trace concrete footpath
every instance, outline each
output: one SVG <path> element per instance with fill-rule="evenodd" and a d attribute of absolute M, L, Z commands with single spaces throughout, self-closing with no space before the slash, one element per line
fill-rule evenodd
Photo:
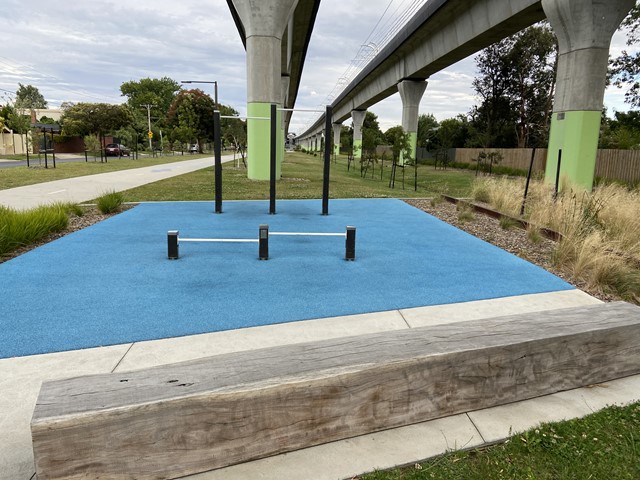
<path fill-rule="evenodd" d="M 121 191 L 213 166 L 215 157 L 206 157 L 151 166 L 105 173 L 59 180 L 4 190 L 0 190 L 0 205 L 22 210 L 56 202 L 65 202 L 80 203 L 89 201 L 96 198 L 109 191 Z M 222 163 L 234 160 L 232 155 L 222 156 Z"/>

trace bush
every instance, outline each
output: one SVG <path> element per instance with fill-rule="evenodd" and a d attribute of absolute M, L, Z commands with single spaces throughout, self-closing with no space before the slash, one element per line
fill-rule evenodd
<path fill-rule="evenodd" d="M 111 191 L 104 194 L 97 199 L 97 207 L 103 214 L 107 214 L 117 212 L 120 208 L 124 201 L 124 195 L 120 192 Z"/>
<path fill-rule="evenodd" d="M 49 206 L 43 206 L 27 211 L 18 211 L 4 207 L 0 207 L 0 254 L 5 254 L 32 243 L 44 237 L 53 232 L 61 231 L 68 226 L 68 218 L 65 205 L 61 204 L 56 204 Z"/>

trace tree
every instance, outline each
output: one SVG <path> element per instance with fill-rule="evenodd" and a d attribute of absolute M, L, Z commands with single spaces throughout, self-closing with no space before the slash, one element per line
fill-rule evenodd
<path fill-rule="evenodd" d="M 377 146 L 383 143 L 384 139 L 384 136 L 379 127 L 378 117 L 373 112 L 367 111 L 363 122 L 362 131 L 362 145 L 363 153 L 366 153 L 370 155 L 374 155 Z"/>
<path fill-rule="evenodd" d="M 214 101 L 202 91 L 198 89 L 191 90 L 183 90 L 176 96 L 169 109 L 167 117 L 167 124 L 171 127 L 180 129 L 186 137 L 188 134 L 188 142 L 200 145 L 212 139 L 213 127 Z"/>
<path fill-rule="evenodd" d="M 124 82 L 120 87 L 121 95 L 127 97 L 127 103 L 134 112 L 141 115 L 145 105 L 154 105 L 153 112 L 159 112 L 158 116 L 160 120 L 164 120 L 177 93 L 181 88 L 180 84 L 171 78 L 164 77 L 159 79 L 145 78 L 138 81 L 132 81 Z M 146 108 L 144 112 L 146 115 Z"/>
<path fill-rule="evenodd" d="M 428 148 L 439 148 L 439 142 L 437 142 L 436 131 L 438 130 L 439 126 L 438 122 L 432 114 L 420 114 L 418 118 L 417 139 L 417 147 Z"/>
<path fill-rule="evenodd" d="M 30 110 L 47 108 L 47 102 L 44 97 L 37 88 L 31 85 L 22 85 L 20 82 L 16 93 L 15 108 L 18 109 L 28 109 Z"/>
<path fill-rule="evenodd" d="M 79 103 L 66 109 L 61 119 L 62 130 L 65 135 L 78 135 L 83 136 L 91 134 L 101 134 L 113 133 L 120 129 L 131 125 L 133 121 L 133 117 L 129 108 L 124 105 L 114 105 L 102 103 Z"/>
<path fill-rule="evenodd" d="M 482 147 L 541 146 L 546 144 L 554 90 L 557 52 L 556 40 L 548 25 L 542 24 L 530 27 L 483 50 L 476 58 L 476 62 L 480 76 L 474 79 L 473 86 L 481 101 L 471 112 L 472 122 L 477 134 L 475 143 Z"/>
<path fill-rule="evenodd" d="M 473 128 L 465 115 L 458 115 L 457 117 L 443 120 L 440 124 L 436 134 L 436 141 L 440 147 L 444 149 L 469 147 L 474 135 Z"/>
<path fill-rule="evenodd" d="M 620 55 L 610 61 L 609 73 L 615 85 L 619 88 L 627 88 L 625 95 L 625 101 L 634 107 L 640 107 L 640 51 L 630 54 L 624 49 Z M 638 44 L 640 37 L 640 5 L 635 5 L 621 24 L 621 28 L 628 28 L 626 46 L 632 46 Z"/>
<path fill-rule="evenodd" d="M 405 132 L 401 125 L 389 128 L 384 134 L 387 144 L 391 146 L 393 160 L 398 162 L 401 158 L 408 162 L 412 162 L 411 154 L 412 156 L 409 133 Z"/>

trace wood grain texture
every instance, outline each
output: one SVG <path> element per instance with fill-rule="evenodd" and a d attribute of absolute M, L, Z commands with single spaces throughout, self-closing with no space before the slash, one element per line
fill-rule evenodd
<path fill-rule="evenodd" d="M 235 353 L 133 372 L 73 378 L 43 384 L 32 420 L 34 454 L 39 479 L 121 478 L 154 479 L 174 478 L 322 443 L 463 412 L 493 406 L 640 373 L 640 308 L 621 302 L 352 337 Z"/>

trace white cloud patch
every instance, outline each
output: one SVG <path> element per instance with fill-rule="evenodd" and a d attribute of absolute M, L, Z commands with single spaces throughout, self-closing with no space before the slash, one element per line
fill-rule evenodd
<path fill-rule="evenodd" d="M 225 0 L 210 0 L 204 3 L 199 0 L 140 0 L 129 2 L 102 0 L 63 2 L 53 8 L 49 0 L 3 0 L 0 30 L 3 34 L 3 49 L 0 54 L 0 101 L 18 88 L 18 83 L 35 85 L 53 106 L 65 101 L 123 102 L 119 89 L 124 81 L 167 76 L 176 80 L 218 80 L 220 100 L 244 113 L 246 109 L 246 60 L 243 46 Z M 385 19 L 375 28 L 390 0 L 322 0 L 308 52 L 296 106 L 308 109 L 321 108 L 343 75 L 364 44 L 376 44 L 393 23 Z M 468 112 L 475 101 L 471 83 L 475 74 L 474 58 L 468 58 L 432 76 L 420 106 L 421 113 L 433 113 L 438 120 Z M 401 123 L 401 103 L 397 94 L 371 107 L 384 129 Z M 610 86 L 604 99 L 610 109 L 627 110 L 623 91 Z M 315 114 L 294 113 L 291 126 L 292 131 L 299 131 L 315 118 Z M 611 46 L 612 56 L 627 48 L 624 33 L 616 33 Z M 404 1 L 392 0 L 388 16 Z"/>

